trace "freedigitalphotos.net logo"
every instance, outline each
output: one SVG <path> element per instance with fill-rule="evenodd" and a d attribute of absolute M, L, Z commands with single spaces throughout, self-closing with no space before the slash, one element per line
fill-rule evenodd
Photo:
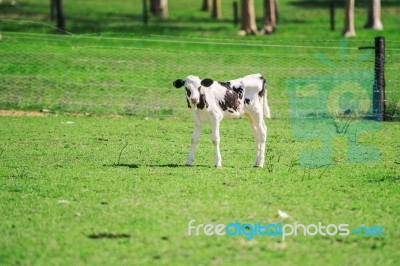
<path fill-rule="evenodd" d="M 306 168 L 315 168 L 328 167 L 333 164 L 333 138 L 340 136 L 346 137 L 347 147 L 346 161 L 350 163 L 376 163 L 380 161 L 380 152 L 374 147 L 357 142 L 357 135 L 364 133 L 373 132 L 381 129 L 382 125 L 373 119 L 378 115 L 374 109 L 373 93 L 376 88 L 373 57 L 370 49 L 359 54 L 352 54 L 357 57 L 351 61 L 347 53 L 347 42 L 343 40 L 340 44 L 340 54 L 330 59 L 322 53 L 317 53 L 315 64 L 323 62 L 321 68 L 312 67 L 315 72 L 323 74 L 290 79 L 286 81 L 288 95 L 290 119 L 292 134 L 292 138 L 297 141 L 311 141 L 320 140 L 320 148 L 303 151 L 298 160 L 300 166 Z"/>
<path fill-rule="evenodd" d="M 246 223 L 242 224 L 236 221 L 234 223 L 224 224 L 206 224 L 196 223 L 195 218 L 188 222 L 188 236 L 197 236 L 201 235 L 212 236 L 226 236 L 235 237 L 233 236 L 243 237 L 249 241 L 256 237 L 280 237 L 284 242 L 288 237 L 307 236 L 314 236 L 318 235 L 323 236 L 348 236 L 352 234 L 360 236 L 373 236 L 371 237 L 383 236 L 383 228 L 380 226 L 362 226 L 349 229 L 350 228 L 349 224 L 331 224 L 325 225 L 321 222 L 306 225 L 299 223 L 290 224 L 281 222 L 275 223 L 264 224 L 260 221 L 253 224 Z"/>

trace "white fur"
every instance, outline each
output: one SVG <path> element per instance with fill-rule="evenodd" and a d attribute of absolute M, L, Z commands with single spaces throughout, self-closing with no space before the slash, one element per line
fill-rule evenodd
<path fill-rule="evenodd" d="M 224 96 L 227 89 L 215 80 L 210 87 L 201 86 L 200 78 L 196 76 L 188 76 L 185 80 L 184 86 L 191 91 L 191 97 L 187 97 L 191 104 L 194 120 L 194 128 L 192 136 L 191 147 L 186 164 L 187 166 L 191 166 L 194 160 L 195 151 L 203 124 L 207 123 L 211 124 L 212 132 L 212 141 L 215 147 L 215 167 L 222 167 L 222 160 L 220 152 L 220 135 L 219 131 L 220 123 L 223 118 L 238 118 L 244 115 L 248 118 L 254 133 L 256 146 L 256 159 L 253 167 L 263 167 L 265 159 L 265 148 L 267 133 L 267 128 L 263 118 L 263 114 L 270 119 L 270 112 L 267 100 L 266 87 L 264 97 L 261 97 L 257 94 L 262 90 L 264 82 L 263 78 L 261 74 L 253 74 L 241 78 L 229 81 L 231 85 L 237 88 L 240 87 L 243 89 L 243 98 L 240 102 L 238 110 L 228 109 L 224 111 L 219 104 L 220 101 L 224 102 Z M 200 109 L 196 107 L 196 103 L 193 103 L 193 98 L 199 98 L 201 94 L 205 94 L 208 104 L 208 108 Z M 251 104 L 245 104 L 244 100 L 249 99 Z"/>

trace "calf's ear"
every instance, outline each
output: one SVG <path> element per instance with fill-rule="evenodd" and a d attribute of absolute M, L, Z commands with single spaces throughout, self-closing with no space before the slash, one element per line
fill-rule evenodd
<path fill-rule="evenodd" d="M 201 85 L 207 87 L 211 86 L 212 85 L 214 81 L 211 79 L 206 79 L 208 78 L 204 79 L 201 81 Z"/>
<path fill-rule="evenodd" d="M 174 81 L 173 84 L 176 88 L 180 88 L 184 85 L 184 81 L 182 79 L 178 79 Z"/>

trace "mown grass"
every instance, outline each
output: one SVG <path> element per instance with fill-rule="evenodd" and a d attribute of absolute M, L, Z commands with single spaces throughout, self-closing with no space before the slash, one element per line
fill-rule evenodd
<path fill-rule="evenodd" d="M 347 42 L 332 41 L 310 44 L 306 41 L 265 43 L 255 40 L 248 40 L 189 38 L 173 38 L 169 36 L 118 38 L 107 37 L 43 35 L 5 32 L 1 45 L 4 49 L 0 51 L 2 58 L 0 69 L 3 74 L 0 78 L 1 83 L 0 108 L 5 109 L 27 109 L 32 110 L 49 109 L 54 112 L 80 112 L 151 115 L 186 115 L 186 103 L 182 98 L 183 90 L 175 90 L 171 84 L 173 80 L 195 74 L 203 78 L 210 77 L 220 80 L 226 80 L 246 75 L 250 73 L 262 73 L 267 79 L 269 96 L 276 104 L 273 114 L 276 117 L 288 117 L 288 99 L 286 91 L 287 82 L 296 78 L 318 78 L 367 70 L 374 71 L 374 56 L 372 51 L 358 50 L 359 46 L 371 46 L 374 40 L 359 40 Z M 391 116 L 398 117 L 400 96 L 398 88 L 397 71 L 399 67 L 398 54 L 390 50 L 388 57 L 386 75 L 386 92 L 388 103 L 393 104 Z M 373 75 L 370 75 L 370 86 L 372 91 Z M 390 45 L 397 47 L 396 42 L 388 41 Z"/>
<path fill-rule="evenodd" d="M 399 7 L 395 1 L 383 1 L 384 32 L 361 29 L 365 19 L 365 3 L 361 2 L 356 11 L 357 38 L 340 43 L 341 9 L 337 14 L 337 31 L 329 31 L 327 9 L 318 3 L 281 1 L 278 33 L 271 36 L 238 37 L 230 15 L 230 1 L 222 1 L 224 19 L 220 21 L 209 20 L 209 14 L 199 11 L 200 1 L 170 1 L 170 20 L 162 22 L 152 17 L 147 27 L 142 26 L 140 1 L 64 1 L 67 18 L 67 30 L 75 34 L 59 35 L 48 25 L 48 1 L 26 0 L 11 8 L 5 0 L 0 6 L 0 19 L 16 19 L 16 21 L 1 20 L 0 63 L 0 109 L 48 110 L 62 114 L 45 117 L 0 117 L 0 189 L 2 221 L 0 225 L 0 265 L 103 265 L 198 264 L 361 265 L 396 265 L 400 258 L 398 244 L 400 160 L 399 122 L 382 123 L 372 131 L 357 134 L 357 143 L 376 147 L 379 152 L 379 163 L 349 164 L 348 134 L 332 134 L 332 167 L 308 170 L 299 166 L 299 157 L 304 151 L 321 148 L 322 143 L 309 128 L 327 126 L 315 122 L 300 135 L 289 119 L 291 102 L 288 97 L 287 82 L 296 78 L 317 78 L 373 70 L 373 52 L 358 51 L 359 46 L 371 46 L 377 34 L 385 36 L 391 49 L 398 49 Z M 204 127 L 194 167 L 183 167 L 189 147 L 192 124 L 182 91 L 171 87 L 172 80 L 192 74 L 224 80 L 258 72 L 264 74 L 268 82 L 268 95 L 273 117 L 268 123 L 269 133 L 266 165 L 265 169 L 253 169 L 254 145 L 250 128 L 246 120 L 223 121 L 221 129 L 223 169 L 215 169 L 209 127 Z M 247 242 L 243 237 L 188 237 L 187 224 L 193 218 L 199 223 L 263 222 L 274 223 L 282 220 L 277 215 L 278 208 L 288 213 L 287 223 L 348 223 L 351 227 L 379 225 L 384 228 L 384 236 L 291 237 L 284 242 L 277 238 L 259 237 Z M 394 102 L 395 117 L 399 98 L 397 71 L 400 63 L 396 50 L 387 51 L 386 87 L 388 99 Z M 86 116 L 61 115 L 67 112 L 87 112 Z M 257 8 L 258 24 L 262 22 L 262 9 Z M 109 116 L 111 114 L 132 115 L 127 117 Z M 41 23 L 27 23 L 20 20 L 33 20 Z M 333 121 L 328 121 L 330 128 L 334 128 Z"/>
<path fill-rule="evenodd" d="M 141 1 L 129 3 L 125 1 L 108 2 L 104 1 L 64 2 L 67 21 L 67 29 L 77 35 L 61 36 L 45 23 L 49 23 L 48 1 L 36 1 L 24 0 L 13 7 L 4 2 L 0 6 L 4 13 L 0 18 L 4 18 L 0 28 L 3 32 L 0 69 L 3 74 L 0 78 L 0 109 L 27 109 L 32 110 L 49 109 L 54 112 L 78 112 L 153 115 L 185 115 L 185 101 L 171 101 L 181 96 L 182 92 L 172 89 L 171 81 L 192 74 L 221 80 L 234 78 L 251 73 L 261 73 L 266 76 L 271 97 L 279 106 L 273 114 L 277 117 L 287 117 L 288 101 L 286 93 L 286 81 L 299 77 L 313 77 L 375 68 L 373 50 L 357 50 L 358 46 L 373 46 L 374 37 L 378 34 L 387 37 L 387 50 L 386 90 L 388 111 L 391 117 L 398 117 L 400 110 L 397 72 L 399 67 L 399 56 L 395 49 L 399 49 L 397 26 L 399 22 L 398 7 L 395 2 L 384 2 L 382 9 L 382 19 L 386 29 L 381 32 L 361 28 L 365 18 L 365 2 L 357 6 L 357 27 L 360 33 L 358 37 L 347 42 L 341 41 L 340 30 L 328 31 L 328 18 L 324 4 L 317 2 L 310 9 L 310 3 L 303 1 L 294 2 L 284 1 L 280 4 L 280 19 L 278 32 L 270 36 L 253 36 L 241 37 L 236 35 L 238 28 L 232 24 L 231 3 L 224 0 L 223 10 L 224 20 L 214 21 L 196 5 L 185 1 L 170 2 L 170 17 L 169 21 L 160 21 L 152 17 L 147 28 L 141 21 Z M 258 21 L 262 21 L 262 1 L 256 1 Z M 341 22 L 343 18 L 339 8 L 336 19 Z"/>
<path fill-rule="evenodd" d="M 236 36 L 239 26 L 233 25 L 233 18 L 232 1 L 222 1 L 222 20 L 212 20 L 209 13 L 200 10 L 202 1 L 169 1 L 169 20 L 162 21 L 150 15 L 149 25 L 144 26 L 142 18 L 142 0 L 129 1 L 117 0 L 113 2 L 90 0 L 84 2 L 73 0 L 63 3 L 66 19 L 67 31 L 74 33 L 117 33 L 128 34 L 132 33 L 147 34 L 210 36 Z M 281 0 L 279 4 L 279 15 L 278 34 L 269 36 L 268 39 L 277 39 L 318 38 L 339 39 L 343 28 L 343 13 L 344 1 L 336 1 L 336 31 L 330 31 L 328 2 L 321 0 L 314 1 L 288 0 Z M 10 6 L 7 0 L 0 5 L 2 12 L 1 18 L 35 21 L 50 23 L 50 12 L 48 0 L 22 0 L 14 7 Z M 385 27 L 384 34 L 400 36 L 396 26 L 400 23 L 399 12 L 399 3 L 395 0 L 387 0 L 382 2 L 382 20 Z M 366 39 L 373 38 L 377 32 L 363 29 L 366 19 L 366 13 L 367 1 L 358 1 L 355 11 L 355 23 L 358 37 Z M 258 27 L 261 28 L 263 21 L 263 0 L 254 0 Z M 31 25 L 28 29 L 25 25 L 25 31 L 44 32 L 49 32 L 50 29 L 41 25 Z M 2 24 L 3 30 L 13 29 L 20 31 L 22 25 Z"/>
<path fill-rule="evenodd" d="M 318 141 L 292 142 L 290 132 L 290 124 L 284 120 L 271 120 L 269 124 L 267 167 L 263 169 L 252 169 L 254 143 L 246 120 L 224 121 L 221 131 L 224 168 L 215 170 L 213 166 L 213 151 L 208 128 L 204 129 L 194 167 L 188 168 L 183 166 L 189 146 L 192 121 L 167 119 L 78 117 L 68 116 L 44 117 L 1 117 L 1 196 L 3 221 L 0 226 L 1 235 L 1 262 L 8 265 L 45 264 L 79 265 L 84 264 L 117 264 L 121 265 L 144 264 L 265 264 L 283 263 L 290 265 L 328 264 L 395 265 L 400 255 L 397 246 L 399 236 L 398 225 L 399 180 L 398 150 L 399 124 L 386 123 L 382 131 L 360 136 L 360 143 L 374 145 L 381 153 L 381 161 L 377 164 L 349 164 L 346 160 L 346 140 L 340 137 L 334 139 L 334 166 L 327 169 L 306 169 L 298 167 L 295 162 L 302 151 L 320 146 Z M 186 224 L 193 218 L 199 223 L 262 222 L 266 223 L 280 221 L 277 215 L 278 208 L 292 216 L 285 223 L 349 223 L 351 227 L 378 225 L 384 228 L 384 237 L 349 236 L 321 237 L 292 237 L 283 242 L 277 238 L 257 237 L 248 242 L 242 237 L 188 237 Z"/>

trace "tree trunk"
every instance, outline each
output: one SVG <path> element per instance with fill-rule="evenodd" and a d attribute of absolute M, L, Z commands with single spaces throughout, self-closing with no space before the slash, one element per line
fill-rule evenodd
<path fill-rule="evenodd" d="M 55 20 L 55 0 L 50 0 L 50 20 L 53 21 Z"/>
<path fill-rule="evenodd" d="M 241 0 L 241 12 L 242 12 L 241 16 L 241 20 L 242 26 L 241 24 L 241 29 L 239 32 L 240 35 L 255 34 L 257 34 L 257 28 L 255 18 L 254 0 Z"/>
<path fill-rule="evenodd" d="M 203 2 L 201 10 L 204 11 L 210 11 L 211 9 L 211 0 L 203 0 Z"/>
<path fill-rule="evenodd" d="M 153 14 L 158 17 L 162 19 L 168 19 L 168 1 L 166 0 L 152 0 L 152 4 L 151 6 Z"/>
<path fill-rule="evenodd" d="M 276 6 L 276 1 L 274 0 L 264 0 L 264 25 L 262 31 L 263 34 L 270 34 L 274 32 L 276 28 L 276 11 L 277 13 Z"/>
<path fill-rule="evenodd" d="M 356 36 L 356 34 L 354 24 L 354 0 L 346 0 L 345 7 L 345 27 L 343 33 L 344 36 L 347 37 L 352 37 Z"/>
<path fill-rule="evenodd" d="M 216 19 L 220 19 L 222 17 L 221 12 L 221 0 L 212 0 L 212 17 Z"/>
<path fill-rule="evenodd" d="M 58 30 L 63 31 L 65 31 L 65 20 L 63 12 L 63 9 L 62 0 L 55 0 L 56 11 L 57 15 L 57 26 Z"/>
<path fill-rule="evenodd" d="M 212 18 L 219 19 L 222 17 L 221 12 L 221 0 L 212 0 Z"/>
<path fill-rule="evenodd" d="M 150 10 L 150 12 L 154 15 L 156 15 L 156 9 L 155 7 L 157 3 L 156 2 L 158 1 L 150 0 L 149 0 L 150 4 L 149 2 Z"/>
<path fill-rule="evenodd" d="M 366 22 L 365 28 L 368 28 L 378 30 L 383 30 L 383 26 L 381 20 L 381 1 L 379 0 L 369 0 L 367 18 L 367 24 Z"/>

